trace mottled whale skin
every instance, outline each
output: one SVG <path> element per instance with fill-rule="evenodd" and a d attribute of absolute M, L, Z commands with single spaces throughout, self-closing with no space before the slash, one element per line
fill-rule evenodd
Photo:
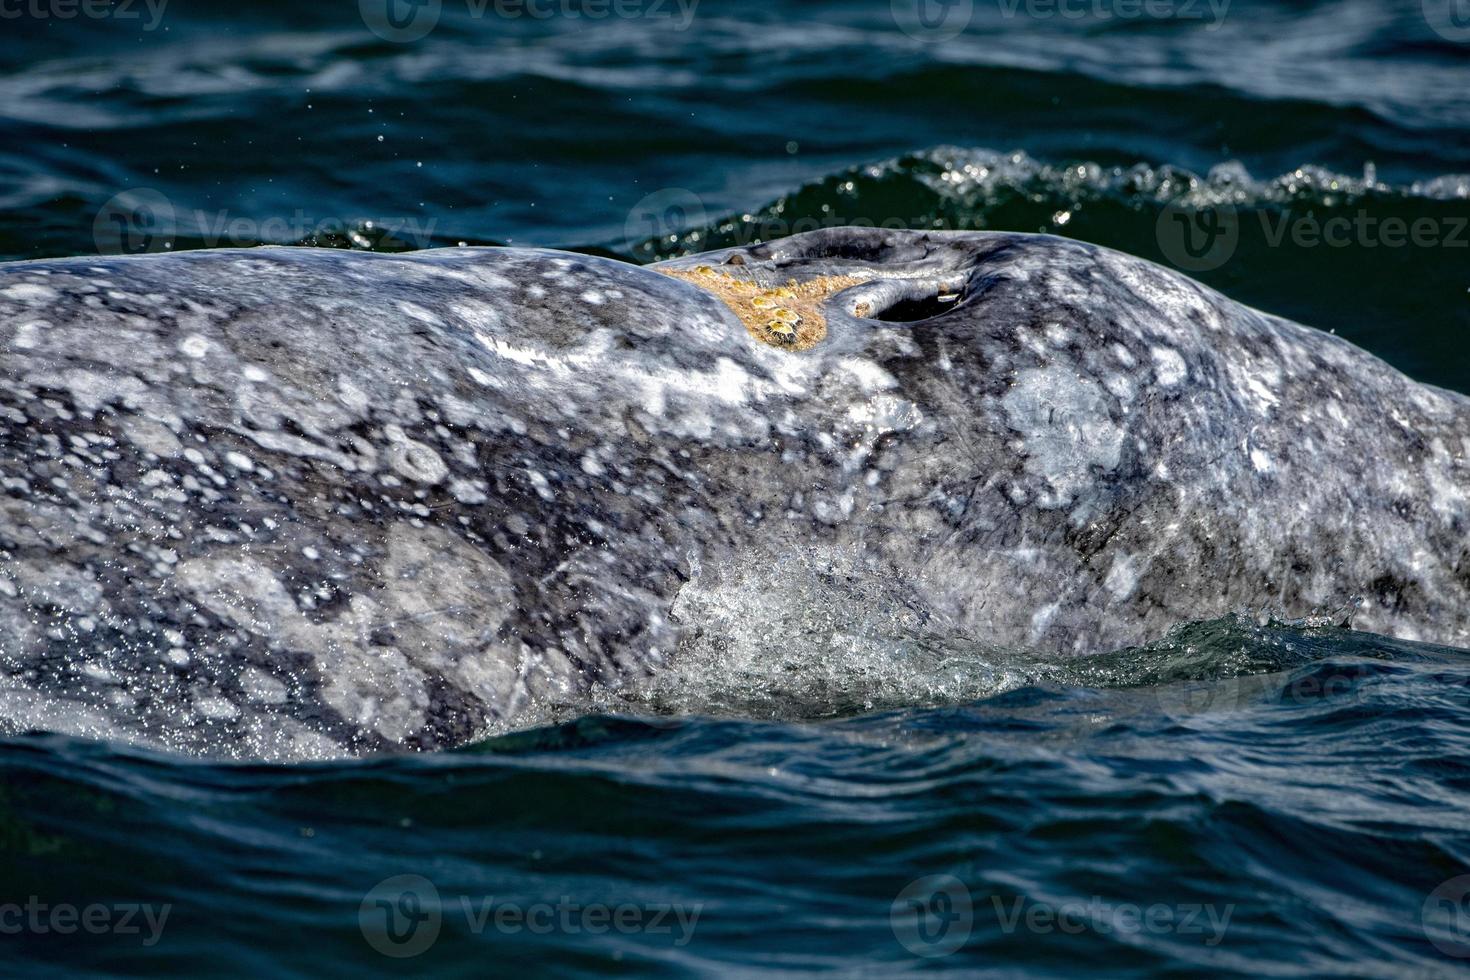
<path fill-rule="evenodd" d="M 284 247 L 0 265 L 0 724 L 130 740 L 205 755 L 289 759 L 456 745 L 602 686 L 655 673 L 701 623 L 702 595 L 799 588 L 792 566 L 874 584 L 932 624 L 1000 646 L 1053 655 L 1088 654 L 1156 638 L 1177 622 L 1265 608 L 1285 617 L 1328 614 L 1356 595 L 1355 627 L 1460 646 L 1469 642 L 1470 401 L 1415 382 L 1342 339 L 1241 306 L 1174 272 L 1107 249 L 1047 236 L 831 229 L 649 267 L 545 250 L 466 248 L 393 255 Z M 761 341 L 714 295 L 671 274 L 703 267 L 769 285 L 846 274 L 864 280 L 825 301 L 827 336 L 808 351 Z"/>

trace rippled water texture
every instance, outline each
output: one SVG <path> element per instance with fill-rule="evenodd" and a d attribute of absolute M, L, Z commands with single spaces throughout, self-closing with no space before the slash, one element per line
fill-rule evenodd
<path fill-rule="evenodd" d="M 1464 872 L 1470 667 L 1462 654 L 1341 631 L 1222 622 L 1191 627 L 1156 649 L 1128 651 L 986 700 L 818 722 L 594 716 L 448 753 L 299 767 L 210 766 L 45 736 L 3 743 L 0 842 L 8 854 L 7 896 L 44 896 L 51 905 L 141 906 L 136 932 L 70 939 L 28 932 L 7 941 L 12 966 L 57 960 L 96 970 L 361 972 L 406 967 L 470 974 L 684 974 L 722 968 L 776 974 L 813 970 L 880 976 L 928 967 L 983 974 L 1073 977 L 1083 961 L 1109 976 L 1435 976 L 1452 974 L 1465 945 L 1458 876 Z M 623 915 L 624 930 L 588 914 Z"/>
<path fill-rule="evenodd" d="M 1360 634 L 1336 622 L 1283 625 L 1255 615 L 1183 625 L 1148 646 L 1073 662 L 1041 660 L 806 594 L 758 594 L 761 629 L 741 632 L 739 604 L 723 610 L 735 642 L 700 651 L 648 685 L 548 713 L 545 726 L 453 752 L 290 767 L 211 764 L 41 734 L 0 741 L 0 933 L 8 976 L 68 969 L 112 973 L 555 975 L 832 972 L 876 976 L 933 969 L 996 976 L 1453 976 L 1470 963 L 1469 664 L 1465 653 Z M 414 41 L 383 27 L 373 0 L 319 4 L 168 1 L 158 13 L 139 2 L 106 17 L 6 14 L 0 51 L 0 256 L 15 258 L 281 242 L 395 250 L 459 243 L 556 246 L 644 261 L 833 224 L 1039 230 L 1095 241 L 1182 268 L 1237 299 L 1342 334 L 1420 379 L 1470 392 L 1470 26 L 1449 3 L 1165 3 L 1176 16 L 1128 15 L 1128 3 L 957 2 L 924 22 L 907 3 L 664 2 L 644 17 L 595 17 L 591 2 L 544 19 L 454 0 L 424 4 L 438 19 Z"/>

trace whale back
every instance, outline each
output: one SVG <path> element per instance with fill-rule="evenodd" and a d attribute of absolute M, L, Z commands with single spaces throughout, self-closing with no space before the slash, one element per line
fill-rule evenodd
<path fill-rule="evenodd" d="M 1417 384 L 1343 340 L 1233 303 L 1184 277 L 1120 253 L 1046 236 L 834 230 L 645 267 L 536 249 L 448 249 L 401 255 L 276 248 L 17 263 L 0 268 L 0 717 L 8 724 L 133 739 L 198 753 L 279 759 L 453 745 L 579 702 L 590 690 L 638 683 L 683 656 L 728 656 L 785 639 L 760 622 L 765 610 L 855 598 L 901 623 L 990 648 L 1079 655 L 1144 641 L 1183 621 L 1262 607 L 1284 616 L 1331 615 L 1354 601 L 1356 625 L 1408 638 L 1465 643 L 1468 409 L 1464 397 Z"/>

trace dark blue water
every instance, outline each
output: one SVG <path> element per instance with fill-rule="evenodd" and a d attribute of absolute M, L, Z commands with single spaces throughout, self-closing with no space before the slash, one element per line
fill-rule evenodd
<path fill-rule="evenodd" d="M 281 766 L 208 765 L 46 735 L 3 743 L 0 827 L 12 921 L 34 914 L 42 925 L 7 938 L 7 975 L 57 962 L 93 972 L 355 974 L 403 970 L 473 976 L 832 972 L 876 976 L 933 968 L 1005 976 L 1199 976 L 1443 976 L 1463 968 L 1470 845 L 1464 806 L 1470 787 L 1470 662 L 1464 654 L 1343 631 L 1220 623 L 1189 626 L 1167 642 L 1067 667 L 1068 675 L 977 702 L 895 709 L 818 722 L 596 716 L 451 752 L 346 763 Z M 52 910 L 92 906 L 109 927 L 135 905 L 129 932 L 57 934 Z"/>
<path fill-rule="evenodd" d="M 1242 619 L 1184 626 L 1152 646 L 1071 664 L 1007 660 L 964 647 L 886 665 L 793 659 L 783 637 L 772 671 L 685 678 L 642 700 L 450 753 L 289 767 L 220 765 L 41 735 L 0 742 L 0 934 L 6 975 L 72 973 L 544 975 L 953 971 L 996 976 L 1446 976 L 1470 970 L 1470 657 L 1322 625 L 1261 625 Z M 596 0 L 501 5 L 439 0 L 318 4 L 181 1 L 77 9 L 60 0 L 0 5 L 0 255 L 9 258 L 280 242 L 393 250 L 469 242 L 549 245 L 644 260 L 836 224 L 1041 230 L 1092 240 L 1181 267 L 1238 299 L 1340 333 L 1425 381 L 1470 390 L 1470 9 L 1456 3 L 959 0 L 944 4 L 625 0 L 613 16 Z"/>

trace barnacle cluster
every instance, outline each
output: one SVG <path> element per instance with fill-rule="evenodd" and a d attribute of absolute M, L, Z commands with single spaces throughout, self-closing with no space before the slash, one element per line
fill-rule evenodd
<path fill-rule="evenodd" d="M 821 307 L 826 300 L 839 291 L 866 281 L 863 277 L 848 275 L 819 276 L 801 281 L 791 279 L 780 285 L 762 281 L 758 278 L 738 276 L 708 265 L 700 265 L 690 268 L 659 268 L 664 274 L 690 282 L 716 295 L 735 313 L 753 337 L 770 345 L 793 350 L 808 350 L 825 338 L 827 331 L 826 319 Z"/>

